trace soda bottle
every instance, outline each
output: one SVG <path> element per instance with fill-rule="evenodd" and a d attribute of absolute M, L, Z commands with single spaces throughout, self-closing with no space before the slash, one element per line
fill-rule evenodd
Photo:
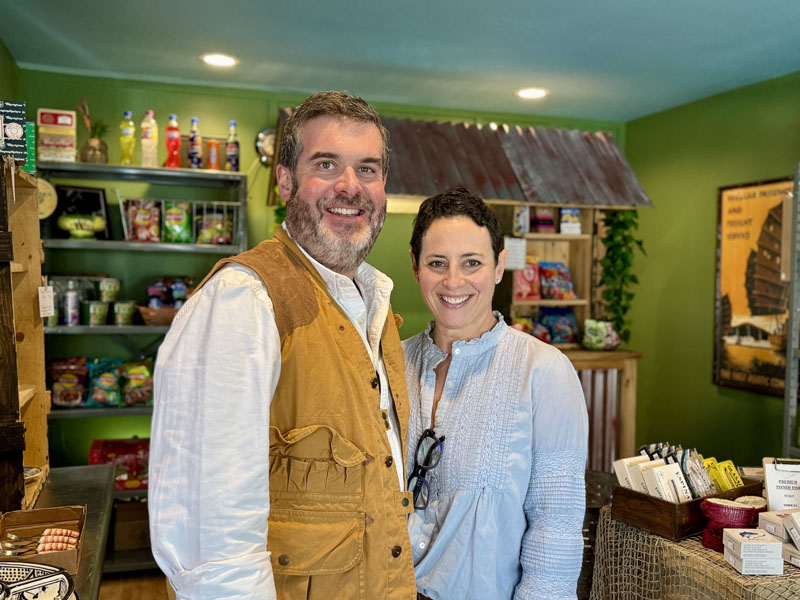
<path fill-rule="evenodd" d="M 121 152 L 120 165 L 132 165 L 135 146 L 135 125 L 132 118 L 132 113 L 129 109 L 123 112 L 123 118 L 120 124 L 120 144 Z"/>
<path fill-rule="evenodd" d="M 202 146 L 202 139 L 199 130 L 197 117 L 191 117 L 191 126 L 188 145 L 188 155 L 190 164 L 190 168 L 200 169 L 201 167 L 203 153 Z"/>
<path fill-rule="evenodd" d="M 157 167 L 158 126 L 155 119 L 153 110 L 147 110 L 144 118 L 141 123 L 141 134 L 142 156 L 141 166 L 146 167 Z"/>
<path fill-rule="evenodd" d="M 167 157 L 165 167 L 170 168 L 180 168 L 180 133 L 176 114 L 170 114 L 168 124 L 166 128 L 166 143 Z"/>
<path fill-rule="evenodd" d="M 225 170 L 234 171 L 239 171 L 239 156 L 240 148 L 238 136 L 236 129 L 237 122 L 234 120 L 229 121 L 229 132 L 226 144 L 226 161 Z"/>

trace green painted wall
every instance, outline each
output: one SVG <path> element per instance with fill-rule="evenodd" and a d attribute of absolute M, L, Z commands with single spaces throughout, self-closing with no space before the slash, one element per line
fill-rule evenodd
<path fill-rule="evenodd" d="M 632 310 L 631 347 L 644 352 L 639 364 L 637 443 L 666 440 L 695 447 L 707 456 L 714 455 L 720 460 L 730 458 L 739 464 L 760 464 L 761 457 L 781 453 L 783 400 L 712 385 L 712 375 L 718 187 L 792 176 L 800 154 L 800 71 L 791 75 L 739 89 L 630 122 L 627 126 L 626 155 L 656 208 L 640 210 L 640 235 L 644 239 L 647 257 L 637 256 L 635 270 L 640 280 Z"/>
<path fill-rule="evenodd" d="M 4 43 L 0 39 L 0 100 L 17 100 L 22 99 L 17 97 L 18 91 L 18 83 L 20 71 Z"/>
<path fill-rule="evenodd" d="M 229 119 L 238 120 L 241 145 L 241 168 L 248 173 L 248 237 L 251 247 L 269 236 L 273 222 L 273 210 L 265 205 L 269 172 L 257 163 L 253 143 L 258 130 L 275 125 L 278 107 L 298 104 L 305 97 L 297 95 L 68 75 L 22 69 L 18 85 L 19 96 L 27 101 L 29 120 L 39 107 L 73 109 L 83 96 L 87 99 L 93 118 L 100 118 L 113 127 L 106 137 L 111 164 L 119 161 L 118 126 L 123 110 L 132 109 L 137 125 L 146 109 L 154 109 L 162 134 L 168 113 L 177 112 L 182 131 L 188 130 L 190 116 L 198 116 L 202 135 L 225 136 Z M 430 317 L 413 279 L 408 254 L 412 215 L 390 214 L 368 260 L 394 280 L 393 308 L 406 319 L 400 335 L 408 338 L 425 327 Z M 168 270 L 153 257 L 115 252 L 94 256 L 69 251 L 49 258 L 46 267 L 57 273 L 106 271 L 123 278 L 123 291 L 133 295 L 158 274 L 203 273 L 215 262 L 212 256 L 192 261 L 170 258 Z M 94 438 L 149 434 L 149 419 L 125 417 L 51 422 L 51 462 L 56 465 L 85 462 L 90 441 Z M 492 121 L 512 124 L 610 131 L 624 149 L 625 129 L 624 123 L 543 117 L 534 115 L 473 112 L 434 107 L 376 104 L 376 110 L 387 116 L 431 120 L 448 120 L 487 123 Z M 47 358 L 68 356 L 81 353 L 125 357 L 121 348 L 104 340 L 64 336 L 47 340 Z M 113 188 L 117 187 L 132 197 L 171 197 L 180 191 L 143 185 L 83 181 L 82 185 L 105 187 L 110 209 L 116 209 Z M 78 145 L 88 137 L 83 125 L 79 124 Z M 162 138 L 159 149 L 160 161 L 166 157 Z M 144 346 L 149 340 L 139 340 Z"/>

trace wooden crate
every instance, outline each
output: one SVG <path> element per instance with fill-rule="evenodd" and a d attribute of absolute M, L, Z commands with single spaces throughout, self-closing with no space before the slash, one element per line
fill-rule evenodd
<path fill-rule="evenodd" d="M 18 427 L 20 422 L 24 427 L 24 448 L 19 469 L 9 463 L 17 461 L 7 453 L 0 484 L 14 498 L 4 510 L 16 508 L 32 508 L 45 481 L 49 468 L 47 432 L 47 418 L 50 408 L 50 398 L 45 386 L 45 369 L 43 320 L 39 317 L 38 288 L 41 284 L 41 266 L 44 258 L 39 232 L 37 180 L 6 161 L 2 165 L 4 183 L 2 209 L 6 217 L 13 249 L 13 260 L 8 265 L 11 282 L 10 297 L 2 292 L 2 318 L 12 317 L 12 336 L 8 351 L 2 353 L 9 359 L 16 354 L 15 365 L 9 364 L 2 379 L 5 400 L 0 400 L 0 416 L 5 422 Z M 40 474 L 23 482 L 19 479 L 23 465 L 40 468 Z M 21 483 L 23 495 L 17 500 Z"/>
<path fill-rule="evenodd" d="M 707 520 L 699 506 L 705 498 L 696 499 L 682 503 L 674 503 L 620 486 L 615 486 L 612 502 L 612 517 L 617 520 L 676 541 L 701 532 L 705 527 Z M 762 496 L 762 482 L 743 478 L 744 486 L 712 495 L 706 498 L 717 498 L 734 499 L 740 496 L 751 495 Z"/>

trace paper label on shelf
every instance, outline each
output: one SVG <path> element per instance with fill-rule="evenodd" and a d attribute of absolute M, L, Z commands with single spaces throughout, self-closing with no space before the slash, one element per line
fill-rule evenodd
<path fill-rule="evenodd" d="M 38 288 L 39 306 L 39 311 L 40 317 L 45 318 L 54 315 L 54 301 L 53 286 L 41 286 Z"/>
<path fill-rule="evenodd" d="M 505 249 L 508 251 L 508 255 L 505 270 L 521 270 L 525 268 L 526 262 L 527 244 L 525 239 L 506 236 L 504 240 Z"/>

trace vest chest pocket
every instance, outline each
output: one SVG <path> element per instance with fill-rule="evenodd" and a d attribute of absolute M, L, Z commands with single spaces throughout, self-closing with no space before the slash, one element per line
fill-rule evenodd
<path fill-rule="evenodd" d="M 362 508 L 363 488 L 363 472 L 366 461 L 366 455 L 332 428 L 324 425 L 313 425 L 281 433 L 276 427 L 270 427 L 270 496 L 273 507 L 319 511 L 357 510 Z"/>

